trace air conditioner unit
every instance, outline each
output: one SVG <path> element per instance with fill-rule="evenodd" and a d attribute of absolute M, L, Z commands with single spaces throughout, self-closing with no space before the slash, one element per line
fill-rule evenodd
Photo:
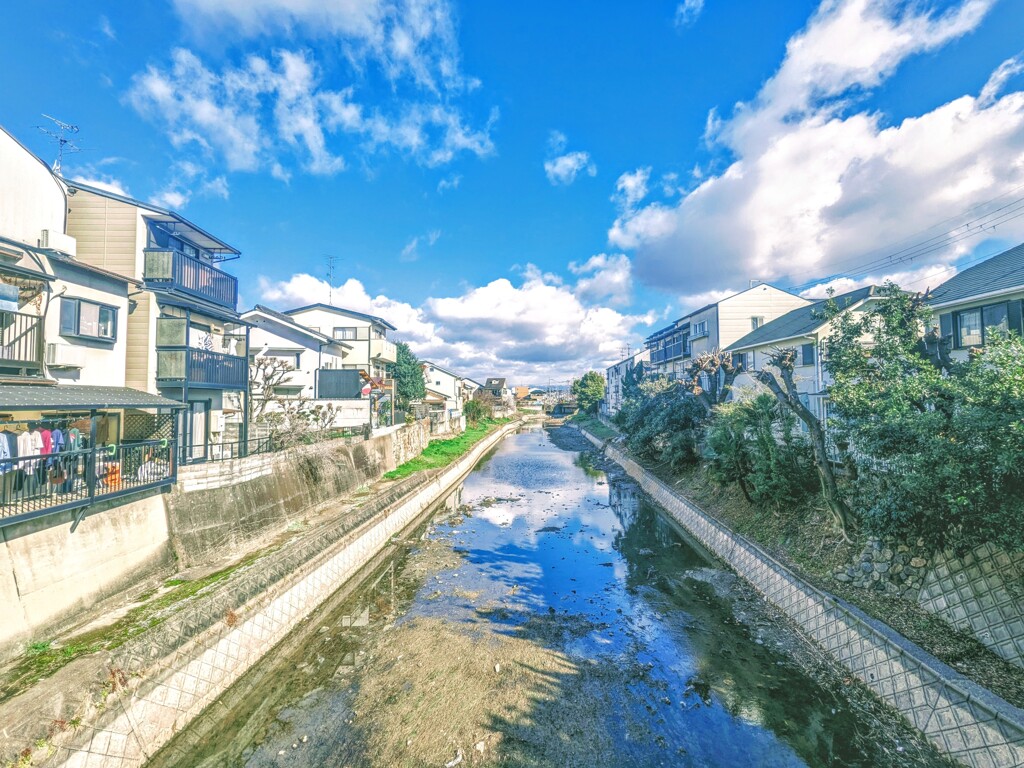
<path fill-rule="evenodd" d="M 54 250 L 63 253 L 72 257 L 76 256 L 77 247 L 75 238 L 60 232 L 45 229 L 41 231 L 40 243 L 40 247 Z"/>
<path fill-rule="evenodd" d="M 80 369 L 84 367 L 86 362 L 87 349 L 76 345 L 57 343 L 46 343 L 46 363 L 48 367 L 59 368 L 71 368 Z"/>

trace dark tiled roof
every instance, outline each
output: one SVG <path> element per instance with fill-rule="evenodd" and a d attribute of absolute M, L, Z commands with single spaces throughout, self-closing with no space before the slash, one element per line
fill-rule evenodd
<path fill-rule="evenodd" d="M 767 323 L 738 340 L 728 347 L 726 352 L 744 348 L 763 345 L 809 334 L 825 323 L 824 312 L 828 298 L 791 311 Z M 876 286 L 868 286 L 833 298 L 839 307 L 844 309 L 873 295 L 877 295 Z"/>
<path fill-rule="evenodd" d="M 505 378 L 486 378 L 485 388 L 505 388 L 506 380 Z"/>
<path fill-rule="evenodd" d="M 146 408 L 183 408 L 182 403 L 135 389 L 114 386 L 68 385 L 15 384 L 11 385 L 0 385 L 0 410 L 8 411 L 61 409 Z"/>
<path fill-rule="evenodd" d="M 934 305 L 951 303 L 967 300 L 975 296 L 1021 288 L 1024 284 L 1024 243 L 966 269 L 942 284 L 931 293 L 928 302 Z"/>
<path fill-rule="evenodd" d="M 335 306 L 322 303 L 315 303 L 293 309 L 285 310 L 285 314 L 289 315 L 312 309 L 321 309 L 358 318 L 383 325 L 391 330 L 397 331 L 397 328 L 382 318 L 375 316 Z"/>

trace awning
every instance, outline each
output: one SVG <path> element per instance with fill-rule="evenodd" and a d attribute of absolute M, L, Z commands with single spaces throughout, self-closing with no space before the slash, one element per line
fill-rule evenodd
<path fill-rule="evenodd" d="M 54 386 L 13 384 L 0 386 L 0 411 L 74 410 L 124 408 L 151 408 L 178 409 L 187 407 L 183 403 L 128 387 L 80 385 L 59 385 Z"/>

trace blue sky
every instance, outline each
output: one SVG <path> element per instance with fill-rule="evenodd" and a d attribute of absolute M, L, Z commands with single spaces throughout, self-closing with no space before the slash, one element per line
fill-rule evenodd
<path fill-rule="evenodd" d="M 286 306 L 326 297 L 326 254 L 335 255 L 335 302 L 387 316 L 420 354 L 476 375 L 506 374 L 516 381 L 544 384 L 616 361 L 623 347 L 688 309 L 761 279 L 818 293 L 892 275 L 916 289 L 940 283 L 962 264 L 1024 239 L 1024 217 L 970 238 L 948 237 L 910 261 L 886 258 L 917 242 L 948 233 L 1024 195 L 1024 80 L 1021 63 L 1024 4 L 1010 1 L 899 2 L 895 0 L 473 3 L 426 0 L 181 0 L 134 4 L 13 1 L 3 11 L 10 34 L 0 52 L 0 87 L 0 123 L 48 161 L 55 151 L 36 127 L 44 112 L 81 126 L 81 152 L 65 160 L 65 175 L 108 184 L 179 210 L 244 251 L 235 265 L 244 302 Z"/>

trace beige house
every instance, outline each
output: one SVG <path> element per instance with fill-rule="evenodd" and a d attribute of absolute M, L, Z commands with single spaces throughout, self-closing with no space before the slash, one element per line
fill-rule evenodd
<path fill-rule="evenodd" d="M 606 377 L 605 396 L 601 406 L 602 413 L 607 416 L 613 416 L 622 408 L 623 394 L 623 387 L 626 375 L 640 365 L 648 365 L 650 358 L 650 349 L 645 349 L 631 355 L 623 360 L 606 369 Z"/>
<path fill-rule="evenodd" d="M 934 313 L 934 322 L 939 328 L 941 335 L 949 340 L 952 357 L 966 361 L 969 349 L 984 346 L 993 329 L 1024 334 L 1024 243 L 963 270 L 929 294 L 927 303 Z"/>
<path fill-rule="evenodd" d="M 387 332 L 397 330 L 394 326 L 382 318 L 327 304 L 317 303 L 282 312 L 297 323 L 334 341 L 341 342 L 351 347 L 342 362 L 342 370 L 362 370 L 375 379 L 387 379 L 389 365 L 396 363 L 396 345 L 387 339 Z"/>
<path fill-rule="evenodd" d="M 246 408 L 234 405 L 243 402 L 248 388 L 248 363 L 245 327 L 236 310 L 237 278 L 221 269 L 223 263 L 239 257 L 238 251 L 177 213 L 101 189 L 70 181 L 67 185 L 67 233 L 77 241 L 77 260 L 140 283 L 146 289 L 135 291 L 124 319 L 127 348 L 125 374 L 126 385 L 180 402 L 186 406 L 180 427 L 184 461 L 209 459 L 213 445 L 235 444 L 246 438 Z"/>
<path fill-rule="evenodd" d="M 810 301 L 767 284 L 759 284 L 714 303 L 705 306 L 681 318 L 650 335 L 644 342 L 650 353 L 650 368 L 653 373 L 674 377 L 687 368 L 691 359 L 701 353 L 717 349 L 724 349 L 752 331 L 793 310 L 810 305 Z"/>

